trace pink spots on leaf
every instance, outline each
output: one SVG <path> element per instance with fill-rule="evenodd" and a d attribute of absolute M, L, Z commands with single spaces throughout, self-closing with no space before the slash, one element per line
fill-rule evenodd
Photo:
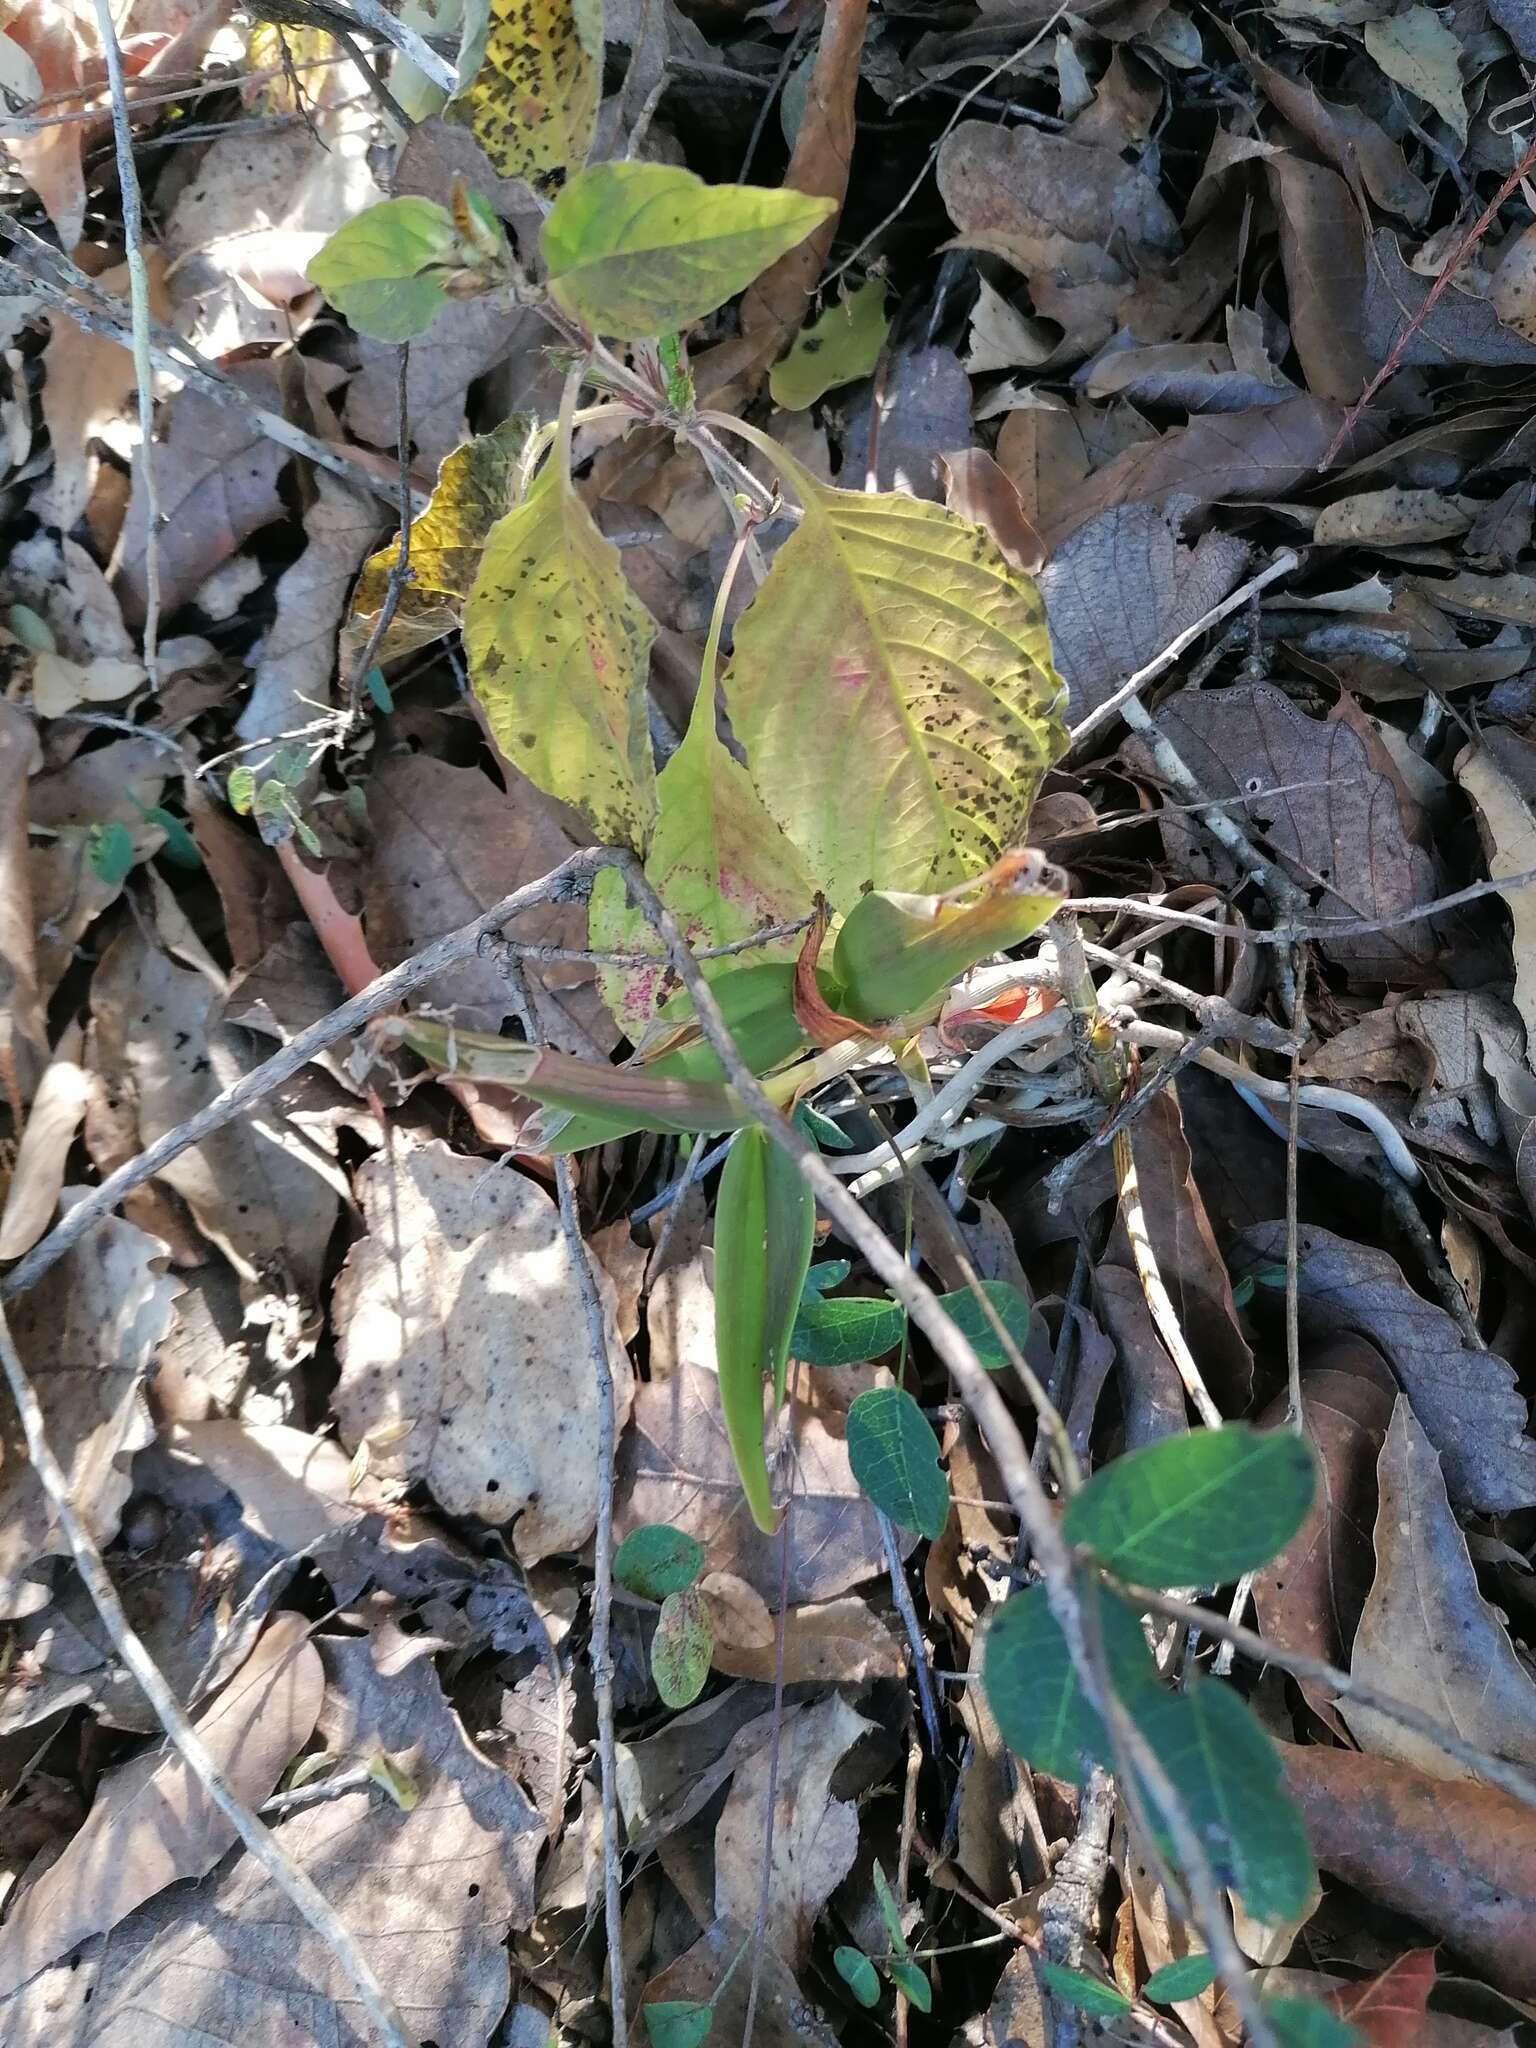
<path fill-rule="evenodd" d="M 855 689 L 861 686 L 868 680 L 870 672 L 868 665 L 852 655 L 840 655 L 833 660 L 831 673 L 834 683 L 848 689 Z"/>

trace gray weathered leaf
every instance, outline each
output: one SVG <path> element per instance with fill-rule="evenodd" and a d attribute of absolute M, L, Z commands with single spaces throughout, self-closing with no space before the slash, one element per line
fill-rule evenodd
<path fill-rule="evenodd" d="M 1488 367 L 1522 366 L 1536 361 L 1536 345 L 1500 322 L 1488 300 L 1451 284 L 1410 337 L 1399 360 L 1403 366 L 1436 368 L 1470 364 Z M 1423 306 L 1436 280 L 1412 270 L 1402 255 L 1395 233 L 1386 227 L 1377 231 L 1367 251 L 1363 335 L 1366 348 L 1378 363 L 1385 361 L 1412 319 Z"/>
<path fill-rule="evenodd" d="M 1390 1255 L 1308 1224 L 1301 1231 L 1299 1259 L 1301 1332 L 1309 1343 L 1352 1331 L 1372 1339 L 1391 1367 L 1429 1441 L 1439 1453 L 1451 1499 L 1458 1507 L 1504 1512 L 1536 1502 L 1536 1444 L 1527 1433 L 1527 1410 L 1511 1365 L 1492 1352 L 1471 1350 L 1446 1312 L 1414 1292 Z M 1232 1262 L 1239 1273 L 1261 1263 L 1285 1262 L 1285 1223 L 1265 1222 L 1239 1232 Z"/>

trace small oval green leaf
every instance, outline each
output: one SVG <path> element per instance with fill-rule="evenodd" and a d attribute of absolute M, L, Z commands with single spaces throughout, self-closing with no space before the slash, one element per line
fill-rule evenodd
<path fill-rule="evenodd" d="M 86 842 L 86 862 L 93 876 L 105 886 L 116 888 L 121 885 L 133 867 L 137 857 L 132 835 L 121 821 L 111 820 L 90 826 Z"/>
<path fill-rule="evenodd" d="M 984 1648 L 983 1681 L 988 1702 L 1006 1744 L 1034 1768 L 1070 1783 L 1082 1778 L 1091 1764 L 1110 1762 L 1109 1744 L 1100 1717 L 1083 1694 L 1066 1644 L 1042 1586 L 1032 1586 L 1012 1595 L 990 1623 Z M 1085 1581 L 1079 1588 L 1081 1599 L 1097 1598 L 1100 1624 L 1117 1692 L 1126 1701 L 1161 1688 L 1136 1614 L 1119 1599 Z"/>
<path fill-rule="evenodd" d="M 1308 1443 L 1288 1430 L 1258 1431 L 1242 1423 L 1171 1438 L 1125 1455 L 1092 1478 L 1069 1503 L 1061 1525 L 1068 1542 L 1088 1547 L 1106 1568 L 1129 1580 L 1156 1587 L 1205 1586 L 1229 1581 L 1272 1560 L 1296 1534 L 1310 1506 L 1315 1486 L 1315 1461 Z"/>
<path fill-rule="evenodd" d="M 791 1355 L 813 1366 L 832 1367 L 861 1363 L 877 1358 L 900 1344 L 905 1327 L 905 1312 L 896 1304 L 876 1298 L 840 1298 L 804 1302 L 796 1319 L 790 1345 Z"/>
<path fill-rule="evenodd" d="M 651 1645 L 651 1671 L 662 1703 L 673 1708 L 687 1707 L 698 1697 L 708 1677 L 713 1647 L 713 1627 L 707 1605 L 695 1587 L 665 1598 Z"/>
<path fill-rule="evenodd" d="M 656 339 L 700 319 L 733 297 L 836 210 L 832 202 L 793 190 L 707 184 L 692 173 L 669 164 L 612 162 L 581 169 L 566 182 L 544 224 L 542 244 L 550 290 L 561 306 L 601 335 L 627 340 Z"/>
<path fill-rule="evenodd" d="M 851 1405 L 847 1419 L 847 1446 L 854 1476 L 870 1501 L 893 1521 L 932 1540 L 942 1534 L 949 1513 L 949 1487 L 939 1463 L 939 1445 L 933 1431 L 912 1395 L 897 1387 L 881 1387 L 862 1392 Z"/>
<path fill-rule="evenodd" d="M 1308 1998 L 1268 1998 L 1261 2001 L 1264 2013 L 1285 2048 L 1363 2048 L 1364 2038 L 1361 2032 L 1316 2000 Z"/>
<path fill-rule="evenodd" d="M 697 1580 L 705 1555 L 704 1547 L 687 1532 L 662 1524 L 645 1524 L 633 1530 L 620 1545 L 614 1557 L 612 1570 L 615 1581 L 640 1598 L 661 1602 L 670 1595 L 683 1592 Z"/>
<path fill-rule="evenodd" d="M 310 260 L 308 278 L 358 331 L 380 341 L 400 343 L 426 332 L 447 299 L 438 277 L 426 273 L 452 264 L 458 240 L 451 215 L 440 204 L 422 197 L 406 196 L 369 206 L 342 225 Z"/>
<path fill-rule="evenodd" d="M 1048 1961 L 1040 1963 L 1040 1976 L 1053 1994 L 1077 2009 L 1097 2018 L 1118 2018 L 1131 2010 L 1134 2003 L 1106 1979 Z"/>
<path fill-rule="evenodd" d="M 701 2048 L 709 2036 L 713 2019 L 712 2005 L 679 2000 L 652 2002 L 642 2009 L 651 2048 Z"/>
<path fill-rule="evenodd" d="M 1197 1952 L 1175 1960 L 1154 1971 L 1143 1986 L 1143 1995 L 1152 2002 L 1172 2004 L 1197 1997 L 1215 1981 L 1216 1969 L 1212 1958 L 1204 1952 Z"/>
<path fill-rule="evenodd" d="M 893 1983 L 917 2010 L 927 2015 L 932 2010 L 932 1988 L 926 1972 L 919 1963 L 910 1959 L 899 1959 L 888 1963 L 887 1969 Z"/>
<path fill-rule="evenodd" d="M 973 1293 L 967 1288 L 943 1296 L 940 1304 L 952 1321 L 970 1341 L 981 1364 L 989 1371 L 1001 1370 L 1010 1363 L 1002 1343 Z M 1021 1291 L 1010 1283 L 988 1279 L 979 1283 L 1015 1347 L 1022 1350 L 1030 1323 L 1030 1304 Z"/>
<path fill-rule="evenodd" d="M 878 1975 L 870 1959 L 857 1947 L 844 1944 L 835 1949 L 833 1959 L 834 1967 L 860 2005 L 871 2008 L 878 2004 L 881 1993 Z"/>

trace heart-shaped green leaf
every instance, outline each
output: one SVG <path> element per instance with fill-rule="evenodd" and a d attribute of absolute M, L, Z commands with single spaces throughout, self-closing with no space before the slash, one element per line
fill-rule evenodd
<path fill-rule="evenodd" d="M 344 223 L 309 261 L 308 278 L 359 332 L 379 341 L 399 343 L 424 334 L 447 301 L 440 277 L 455 261 L 459 240 L 451 215 L 438 202 L 408 195 L 369 206 Z"/>

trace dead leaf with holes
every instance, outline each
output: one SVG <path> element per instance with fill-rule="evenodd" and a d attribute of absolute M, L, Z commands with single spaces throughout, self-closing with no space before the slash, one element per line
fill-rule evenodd
<path fill-rule="evenodd" d="M 400 1486 L 428 1485 L 442 1510 L 504 1526 L 524 1563 L 580 1547 L 592 1533 L 597 1513 L 598 1399 L 577 1275 L 553 1200 L 527 1176 L 431 1142 L 397 1146 L 368 1162 L 356 1176 L 355 1193 L 370 1232 L 351 1250 L 332 1297 L 342 1375 L 332 1398 L 343 1442 L 352 1452 L 368 1445 L 371 1470 Z M 634 1378 L 608 1309 L 608 1337 L 618 1428 L 629 1414 Z"/>
<path fill-rule="evenodd" d="M 126 1222 L 108 1218 L 20 1297 L 9 1311 L 15 1345 L 36 1386 L 47 1432 L 87 1526 L 98 1544 L 110 1542 L 132 1489 L 128 1461 L 154 1434 L 142 1389 L 157 1347 L 169 1325 L 177 1283 L 163 1272 L 163 1245 Z M 14 1403 L 7 1393 L 0 1397 L 0 1617 L 31 1615 L 49 1603 L 49 1559 L 68 1554 L 68 1545 L 31 1466 Z"/>

